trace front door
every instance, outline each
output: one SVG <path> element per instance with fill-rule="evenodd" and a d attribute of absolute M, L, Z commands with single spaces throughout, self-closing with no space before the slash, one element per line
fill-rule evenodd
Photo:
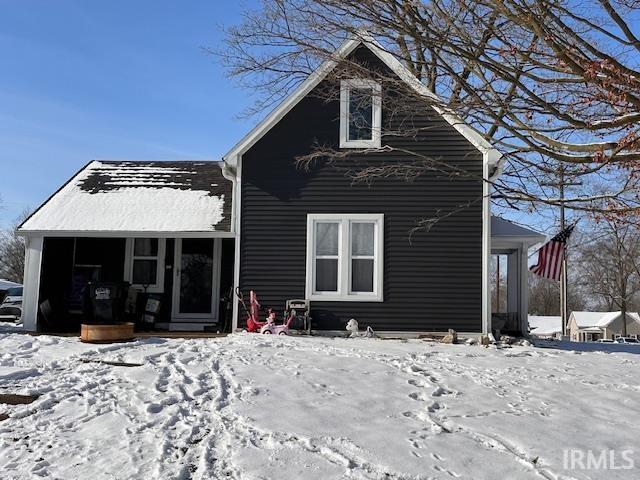
<path fill-rule="evenodd" d="M 220 247 L 218 239 L 204 238 L 184 238 L 176 240 L 175 251 L 172 320 L 177 323 L 201 324 L 209 324 L 217 322 L 218 318 L 220 259 Z"/>

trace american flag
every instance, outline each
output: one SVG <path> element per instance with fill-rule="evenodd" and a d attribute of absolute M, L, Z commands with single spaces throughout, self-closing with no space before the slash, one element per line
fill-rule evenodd
<path fill-rule="evenodd" d="M 541 247 L 538 251 L 538 260 L 537 264 L 530 267 L 530 271 L 541 277 L 558 281 L 561 277 L 562 265 L 565 253 L 565 246 L 575 226 L 575 224 L 564 229 Z"/>

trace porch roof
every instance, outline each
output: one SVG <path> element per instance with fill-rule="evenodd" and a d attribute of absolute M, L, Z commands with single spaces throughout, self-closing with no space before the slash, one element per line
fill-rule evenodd
<path fill-rule="evenodd" d="M 600 327 L 586 327 L 584 328 L 579 328 L 580 333 L 581 332 L 588 333 L 599 333 L 603 332 L 603 329 Z"/>
<path fill-rule="evenodd" d="M 84 167 L 30 216 L 19 228 L 21 233 L 66 234 L 116 233 L 231 232 L 232 182 L 224 177 L 218 162 L 191 161 L 162 162 L 158 161 L 92 161 Z"/>
<path fill-rule="evenodd" d="M 515 242 L 524 243 L 528 245 L 532 245 L 544 241 L 546 236 L 537 232 L 521 226 L 497 216 L 491 216 L 491 231 L 492 243 L 496 243 Z"/>

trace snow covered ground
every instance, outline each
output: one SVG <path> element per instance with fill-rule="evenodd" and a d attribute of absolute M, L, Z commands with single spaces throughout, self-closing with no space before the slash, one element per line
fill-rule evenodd
<path fill-rule="evenodd" d="M 498 350 L 466 345 L 445 346 L 419 341 L 362 339 L 294 338 L 241 334 L 219 339 L 149 339 L 126 344 L 100 346 L 80 344 L 77 339 L 12 333 L 6 329 L 0 335 L 0 392 L 40 395 L 33 404 L 0 407 L 10 418 L 0 422 L 0 478 L 115 479 L 223 478 L 262 479 L 421 479 L 638 478 L 638 469 L 628 470 L 621 452 L 631 450 L 634 463 L 640 468 L 640 354 L 583 352 L 525 347 Z M 566 468 L 564 449 L 598 454 L 605 449 L 614 453 L 597 469 Z M 138 363 L 143 366 L 117 366 L 98 362 L 103 360 Z"/>

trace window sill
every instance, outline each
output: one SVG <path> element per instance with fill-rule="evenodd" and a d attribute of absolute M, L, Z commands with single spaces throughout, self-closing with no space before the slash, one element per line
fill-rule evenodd
<path fill-rule="evenodd" d="M 377 148 L 381 148 L 381 142 L 374 140 L 350 140 L 352 141 L 341 140 L 339 147 L 345 149 L 354 149 Z"/>
<path fill-rule="evenodd" d="M 324 295 L 320 294 L 310 294 L 312 295 L 307 295 L 307 299 L 311 301 L 318 302 L 324 301 L 325 302 L 382 302 L 384 301 L 381 295 L 346 295 L 328 294 Z"/>

